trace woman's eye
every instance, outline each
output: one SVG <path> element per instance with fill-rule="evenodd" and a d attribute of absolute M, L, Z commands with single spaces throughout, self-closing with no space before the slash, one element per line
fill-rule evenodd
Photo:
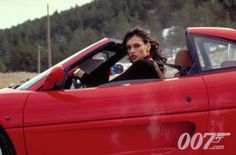
<path fill-rule="evenodd" d="M 128 51 L 129 50 L 131 49 L 131 46 L 128 46 L 126 47 Z"/>
<path fill-rule="evenodd" d="M 138 44 L 134 44 L 133 46 L 134 48 L 138 48 L 142 45 Z"/>

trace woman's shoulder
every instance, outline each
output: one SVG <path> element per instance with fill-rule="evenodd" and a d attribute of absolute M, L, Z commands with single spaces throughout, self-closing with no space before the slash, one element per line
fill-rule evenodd
<path fill-rule="evenodd" d="M 152 66 L 153 65 L 153 61 L 149 59 L 142 59 L 140 60 L 139 60 L 133 63 L 133 65 L 137 65 L 137 66 L 141 65 Z"/>

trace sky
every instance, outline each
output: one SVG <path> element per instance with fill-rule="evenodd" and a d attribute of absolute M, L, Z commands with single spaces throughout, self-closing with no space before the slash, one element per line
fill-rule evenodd
<path fill-rule="evenodd" d="M 0 29 L 3 29 L 10 28 L 17 25 L 22 23 L 30 19 L 31 20 L 47 15 L 47 4 L 49 4 L 49 14 L 51 15 L 57 10 L 58 12 L 69 9 L 77 4 L 79 6 L 90 2 L 93 0 L 0 0 Z"/>

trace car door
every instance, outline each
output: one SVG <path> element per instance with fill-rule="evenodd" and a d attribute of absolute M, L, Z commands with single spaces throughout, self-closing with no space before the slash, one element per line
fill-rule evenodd
<path fill-rule="evenodd" d="M 236 152 L 234 148 L 236 144 L 235 140 L 236 138 L 236 126 L 233 124 L 236 120 L 236 98 L 235 94 L 236 90 L 236 83 L 235 79 L 236 75 L 236 43 L 230 40 L 215 37 L 199 36 L 194 36 L 194 40 L 200 62 L 202 72 L 204 72 L 203 78 L 206 83 L 208 89 L 209 99 L 209 125 L 207 133 L 211 134 L 212 139 L 209 140 L 210 144 L 209 147 L 205 148 L 205 154 L 209 155 L 210 154 L 214 155 L 219 154 L 236 154 Z"/>
<path fill-rule="evenodd" d="M 99 87 L 69 90 L 60 90 L 40 92 L 35 92 L 30 95 L 27 101 L 24 112 L 24 130 L 27 150 L 28 154 L 41 155 L 50 155 L 55 154 L 60 155 L 71 154 L 69 155 L 86 154 L 157 154 L 161 153 L 170 154 L 193 154 L 202 154 L 202 149 L 197 149 L 199 142 L 196 141 L 190 144 L 190 140 L 183 140 L 184 136 L 193 136 L 194 133 L 201 133 L 205 132 L 207 126 L 208 104 L 207 94 L 205 85 L 201 77 L 197 76 L 191 77 L 178 78 L 163 80 L 157 80 L 146 82 L 113 86 Z"/>

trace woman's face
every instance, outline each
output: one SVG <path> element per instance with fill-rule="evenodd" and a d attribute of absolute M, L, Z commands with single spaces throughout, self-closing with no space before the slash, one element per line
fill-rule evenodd
<path fill-rule="evenodd" d="M 150 45 L 150 43 L 145 44 L 142 39 L 141 37 L 134 35 L 134 36 L 130 38 L 127 42 L 126 47 L 130 58 L 132 62 L 135 62 L 144 58 L 149 55 Z"/>

